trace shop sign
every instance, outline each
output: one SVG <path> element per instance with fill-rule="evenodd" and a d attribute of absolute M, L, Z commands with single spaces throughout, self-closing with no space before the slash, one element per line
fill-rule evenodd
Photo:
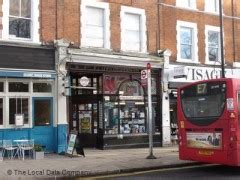
<path fill-rule="evenodd" d="M 144 97 L 142 96 L 120 96 L 120 100 L 144 100 Z"/>
<path fill-rule="evenodd" d="M 169 81 L 174 82 L 185 82 L 183 81 L 191 82 L 195 81 L 212 79 L 221 78 L 221 69 L 219 68 L 204 67 L 190 66 L 176 66 L 172 65 L 171 69 L 169 72 Z M 226 77 L 230 78 L 231 77 L 235 77 L 240 76 L 240 74 L 237 69 L 225 69 L 225 73 Z"/>
<path fill-rule="evenodd" d="M 86 87 L 89 83 L 89 78 L 88 78 L 85 76 L 84 76 L 80 78 L 80 84 L 84 87 Z"/>

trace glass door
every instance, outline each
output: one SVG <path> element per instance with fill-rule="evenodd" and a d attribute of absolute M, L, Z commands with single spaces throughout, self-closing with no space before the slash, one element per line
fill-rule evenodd
<path fill-rule="evenodd" d="M 54 138 L 53 123 L 53 109 L 52 98 L 46 98 L 48 97 L 44 98 L 33 98 L 33 127 L 32 131 L 34 142 L 43 146 L 43 148 L 44 146 L 46 151 L 53 151 L 54 149 L 54 141 L 53 136 Z"/>

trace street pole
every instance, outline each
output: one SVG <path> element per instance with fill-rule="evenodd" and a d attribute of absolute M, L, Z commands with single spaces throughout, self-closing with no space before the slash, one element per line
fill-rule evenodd
<path fill-rule="evenodd" d="M 151 65 L 149 62 L 147 65 L 147 83 L 148 87 L 147 85 L 148 95 L 148 127 L 149 133 L 148 131 L 149 135 L 149 156 L 148 154 L 147 159 L 156 159 L 156 158 L 153 154 L 153 135 L 152 124 L 153 126 L 152 119 L 152 103 L 151 86 Z"/>
<path fill-rule="evenodd" d="M 222 9 L 223 11 L 222 6 L 222 0 L 219 0 L 219 13 L 220 29 L 220 45 L 221 49 L 220 47 L 221 55 L 221 77 L 224 78 L 225 78 L 225 74 L 224 59 L 224 54 L 223 39 L 223 22 Z"/>

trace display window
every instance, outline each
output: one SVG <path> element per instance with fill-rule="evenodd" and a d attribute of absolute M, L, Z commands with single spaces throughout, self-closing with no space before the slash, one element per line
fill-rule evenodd
<path fill-rule="evenodd" d="M 53 97 L 53 80 L 43 79 L 45 80 L 39 79 L 18 79 L 11 78 L 7 79 L 0 79 L 0 128 L 16 128 L 16 115 L 21 115 L 23 118 L 23 128 L 28 128 L 33 126 L 32 118 L 33 120 L 32 113 L 32 109 L 33 111 L 32 105 L 33 101 L 32 98 L 37 97 Z M 43 118 L 44 114 L 43 113 L 49 114 L 46 107 L 43 111 L 43 107 L 48 106 L 42 102 L 42 105 L 39 101 L 38 107 L 36 104 L 35 110 L 39 115 L 39 119 Z M 40 124 L 44 123 L 43 121 L 48 121 L 45 119 L 41 120 Z"/>

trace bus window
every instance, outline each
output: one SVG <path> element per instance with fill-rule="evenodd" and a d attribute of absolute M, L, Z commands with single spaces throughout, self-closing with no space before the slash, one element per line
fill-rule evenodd
<path fill-rule="evenodd" d="M 181 90 L 180 94 L 181 98 L 182 109 L 185 116 L 187 120 L 188 120 L 192 123 L 198 125 L 208 125 L 212 123 L 220 117 L 222 113 L 225 106 L 226 85 L 222 82 L 209 82 L 201 84 L 197 84 L 194 86 L 187 87 Z"/>

